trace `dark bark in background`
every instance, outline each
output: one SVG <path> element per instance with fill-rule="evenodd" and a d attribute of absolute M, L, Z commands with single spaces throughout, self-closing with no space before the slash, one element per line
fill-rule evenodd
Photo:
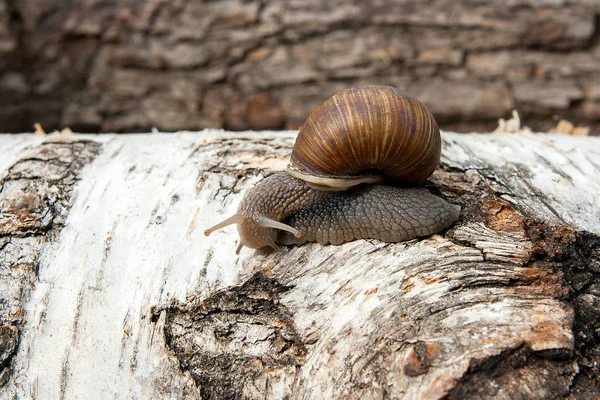
<path fill-rule="evenodd" d="M 520 111 L 525 123 L 535 130 L 547 130 L 556 116 L 591 126 L 595 134 L 600 126 L 600 3 L 595 0 L 572 1 L 514 0 L 499 5 L 491 0 L 413 2 L 409 1 L 278 1 L 90 0 L 53 2 L 38 0 L 0 0 L 0 131 L 29 131 L 33 122 L 40 122 L 47 130 L 67 126 L 79 131 L 124 131 L 147 130 L 153 126 L 166 130 L 224 127 L 232 130 L 297 128 L 312 109 L 335 91 L 353 84 L 375 83 L 390 84 L 414 93 L 428 105 L 444 128 L 458 130 L 487 130 L 495 128 L 497 117 L 507 117 L 513 107 Z"/>

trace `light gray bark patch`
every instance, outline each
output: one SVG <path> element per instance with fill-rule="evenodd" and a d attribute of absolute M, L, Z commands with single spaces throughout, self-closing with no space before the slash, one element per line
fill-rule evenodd
<path fill-rule="evenodd" d="M 166 308 L 165 342 L 178 359 L 182 370 L 189 371 L 201 391 L 203 399 L 241 398 L 267 392 L 271 386 L 284 386 L 290 389 L 307 353 L 307 349 L 297 332 L 290 314 L 279 302 L 279 295 L 289 289 L 275 281 L 261 274 L 257 274 L 240 286 L 219 292 L 206 299 L 194 299 L 184 304 L 177 304 Z M 162 310 L 155 310 L 154 315 L 156 319 Z"/>
<path fill-rule="evenodd" d="M 73 199 L 74 189 L 81 168 L 92 161 L 99 152 L 101 144 L 88 140 L 47 141 L 32 149 L 9 168 L 7 174 L 0 182 L 0 286 L 2 290 L 2 297 L 0 301 L 0 387 L 9 381 L 11 360 L 18 348 L 20 333 L 24 320 L 23 304 L 27 299 L 37 278 L 39 254 L 46 243 L 54 240 L 62 227 Z"/>

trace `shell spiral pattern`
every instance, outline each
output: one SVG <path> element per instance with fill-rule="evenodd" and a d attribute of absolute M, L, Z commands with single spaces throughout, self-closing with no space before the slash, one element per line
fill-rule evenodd
<path fill-rule="evenodd" d="M 392 87 L 386 86 L 366 86 L 343 90 L 327 100 L 312 112 L 300 129 L 288 169 L 290 175 L 322 187 L 345 188 L 358 184 L 384 180 L 395 185 L 414 186 L 422 184 L 433 172 L 439 162 L 441 151 L 441 138 L 438 126 L 433 116 L 420 101 Z"/>

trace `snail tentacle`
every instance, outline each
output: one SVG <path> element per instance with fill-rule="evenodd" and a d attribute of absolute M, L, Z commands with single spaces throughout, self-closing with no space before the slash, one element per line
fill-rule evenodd
<path fill-rule="evenodd" d="M 235 254 L 238 255 L 240 254 L 241 250 L 244 246 L 243 241 L 242 243 L 241 239 L 235 251 Z"/>
<path fill-rule="evenodd" d="M 259 227 L 266 228 L 270 228 L 277 229 L 289 232 L 297 238 L 301 238 L 301 232 L 294 228 L 278 221 L 273 220 L 264 216 L 263 216 L 258 219 L 257 224 Z"/>
<path fill-rule="evenodd" d="M 265 238 L 266 241 L 269 246 L 275 250 L 279 250 L 280 247 L 276 244 L 275 243 L 272 238 L 268 235 L 266 235 Z M 296 236 L 294 237 L 298 237 L 300 236 Z"/>
<path fill-rule="evenodd" d="M 237 224 L 240 223 L 243 217 L 238 213 L 224 220 L 209 228 L 204 231 L 204 236 L 208 236 L 215 231 L 222 229 L 222 228 L 233 224 Z"/>

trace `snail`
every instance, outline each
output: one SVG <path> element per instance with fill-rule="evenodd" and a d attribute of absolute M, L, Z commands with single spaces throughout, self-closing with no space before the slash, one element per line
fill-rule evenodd
<path fill-rule="evenodd" d="M 441 136 L 435 119 L 420 101 L 390 86 L 364 86 L 342 90 L 327 100 L 311 113 L 300 129 L 293 149 L 287 171 L 273 174 L 248 191 L 239 205 L 237 213 L 205 231 L 206 236 L 228 225 L 237 224 L 240 240 L 236 254 L 245 246 L 250 248 L 271 247 L 278 250 L 279 245 L 299 244 L 309 241 L 324 244 L 337 244 L 358 239 L 377 239 L 387 242 L 398 242 L 431 235 L 451 226 L 458 219 L 460 207 L 417 187 L 425 182 L 437 167 L 441 152 Z"/>

